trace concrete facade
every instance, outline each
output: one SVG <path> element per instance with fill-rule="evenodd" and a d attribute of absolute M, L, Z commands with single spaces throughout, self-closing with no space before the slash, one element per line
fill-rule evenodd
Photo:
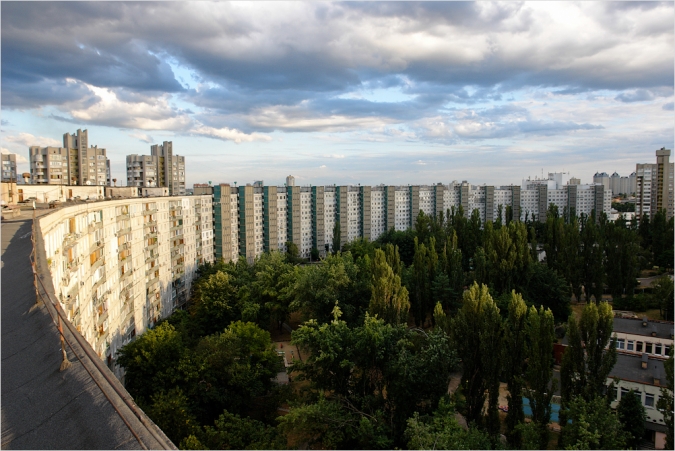
<path fill-rule="evenodd" d="M 196 269 L 201 264 L 213 261 L 212 198 L 208 196 L 192 196 L 183 198 L 129 199 L 82 204 L 63 208 L 41 218 L 39 223 L 44 239 L 44 249 L 56 295 L 69 320 L 97 353 L 119 377 L 122 373 L 115 364 L 117 351 L 136 336 L 186 304 Z"/>
<path fill-rule="evenodd" d="M 13 154 L 1 154 L 2 172 L 1 182 L 17 182 L 17 161 L 16 159 L 17 155 Z"/>
<path fill-rule="evenodd" d="M 165 187 L 169 189 L 169 195 L 186 195 L 185 176 L 185 158 L 173 153 L 172 142 L 165 141 L 160 145 L 151 145 L 151 155 L 140 155 L 134 154 L 126 156 L 127 176 L 127 185 L 141 187 Z"/>
<path fill-rule="evenodd" d="M 106 149 L 95 146 L 88 146 L 88 131 L 78 129 L 75 134 L 63 134 L 63 147 L 49 147 L 29 146 L 29 157 L 31 180 L 33 184 L 48 184 L 89 186 L 94 185 L 103 186 L 110 185 L 110 163 L 106 155 Z"/>
<path fill-rule="evenodd" d="M 656 151 L 656 164 L 636 164 L 636 208 L 635 213 L 639 220 L 644 213 L 653 218 L 660 208 L 666 210 L 666 218 L 669 219 L 673 217 L 673 206 L 674 202 L 673 179 L 675 170 L 674 164 L 669 162 L 669 158 L 671 153 L 669 149 L 662 148 Z"/>
<path fill-rule="evenodd" d="M 602 211 L 609 214 L 611 209 L 611 193 L 599 185 L 562 185 L 559 174 L 550 174 L 552 179 L 525 182 L 524 187 L 511 185 L 498 187 L 472 185 L 467 182 L 458 183 L 411 186 L 295 186 L 292 176 L 288 177 L 286 187 L 265 186 L 260 182 L 235 189 L 226 184 L 217 185 L 214 190 L 216 257 L 232 262 L 242 255 L 251 263 L 265 251 L 277 250 L 285 253 L 287 240 L 295 243 L 302 258 L 309 258 L 314 248 L 321 258 L 332 250 L 335 224 L 340 224 L 340 247 L 362 237 L 373 241 L 391 228 L 402 231 L 413 227 L 420 211 L 428 215 L 447 214 L 462 207 L 466 217 L 477 211 L 481 222 L 497 220 L 501 211 L 502 221 L 506 220 L 507 207 L 511 208 L 513 221 L 545 217 L 549 204 L 557 205 L 561 215 L 565 210 L 588 215 L 593 211 Z M 238 248 L 231 243 L 239 242 Z"/>

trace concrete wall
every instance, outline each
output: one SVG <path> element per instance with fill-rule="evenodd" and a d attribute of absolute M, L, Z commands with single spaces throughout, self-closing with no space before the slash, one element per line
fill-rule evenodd
<path fill-rule="evenodd" d="M 24 184 L 17 187 L 18 194 L 24 200 L 32 197 L 36 198 L 38 202 L 64 201 L 78 197 L 82 200 L 102 200 L 105 195 L 105 186 L 86 186 L 64 185 L 32 185 Z"/>
<path fill-rule="evenodd" d="M 80 204 L 60 209 L 39 219 L 39 224 L 44 240 L 44 249 L 56 295 L 69 319 L 101 359 L 106 360 L 119 378 L 122 372 L 115 365 L 116 353 L 122 346 L 177 309 L 184 306 L 198 265 L 213 261 L 212 196 L 186 196 L 179 197 L 144 199 L 127 199 Z"/>

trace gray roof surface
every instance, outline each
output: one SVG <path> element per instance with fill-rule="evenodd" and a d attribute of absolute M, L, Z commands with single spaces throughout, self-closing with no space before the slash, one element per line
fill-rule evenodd
<path fill-rule="evenodd" d="M 42 304 L 31 310 L 36 298 L 29 255 L 32 249 L 31 236 L 32 220 L 2 221 L 2 272 L 1 401 L 2 449 L 128 449 L 173 447 L 172 443 L 143 415 L 136 417 L 128 403 L 123 402 L 120 392 L 130 397 L 116 379 L 111 383 L 101 371 L 96 371 L 101 362 L 93 363 L 76 343 L 70 330 L 64 325 L 66 339 L 71 343 L 83 362 L 68 348 L 68 356 L 71 366 L 60 372 L 62 357 L 59 334 L 50 314 L 55 312 Z"/>
<path fill-rule="evenodd" d="M 642 360 L 642 356 L 638 354 L 628 354 L 617 352 L 617 361 L 614 367 L 610 373 L 609 377 L 617 377 L 620 379 L 643 383 L 649 385 L 654 385 L 654 378 L 659 379 L 660 386 L 665 386 L 667 382 L 665 377 L 664 360 L 653 358 L 648 358 L 648 368 L 643 370 L 641 366 Z"/>
<path fill-rule="evenodd" d="M 674 324 L 671 322 L 660 322 L 649 320 L 646 327 L 642 325 L 643 323 L 643 319 L 627 318 L 621 318 L 615 317 L 613 329 L 616 332 L 648 336 L 651 336 L 651 332 L 656 332 L 656 337 L 661 338 L 671 338 L 674 331 Z"/>

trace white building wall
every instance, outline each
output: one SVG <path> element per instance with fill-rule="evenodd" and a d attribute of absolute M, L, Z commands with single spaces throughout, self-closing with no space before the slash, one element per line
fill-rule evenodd
<path fill-rule="evenodd" d="M 493 218 L 496 220 L 498 217 L 499 212 L 499 208 L 500 204 L 502 208 L 502 218 L 505 223 L 506 219 L 506 206 L 512 206 L 512 191 L 509 189 L 494 189 L 494 195 Z"/>
<path fill-rule="evenodd" d="M 56 295 L 68 318 L 102 359 L 109 357 L 114 359 L 118 350 L 132 339 L 154 325 L 157 320 L 172 313 L 174 309 L 172 284 L 175 280 L 172 263 L 180 254 L 171 255 L 177 248 L 172 246 L 173 241 L 185 239 L 185 273 L 180 278 L 188 294 L 197 262 L 194 230 L 199 226 L 202 230 L 211 232 L 209 250 L 204 257 L 205 261 L 213 262 L 212 241 L 212 220 L 208 217 L 198 218 L 193 206 L 198 197 L 208 204 L 211 200 L 208 195 L 189 198 L 170 198 L 186 207 L 182 213 L 183 224 L 170 232 L 176 218 L 170 215 L 171 210 L 168 199 L 130 199 L 78 205 L 62 208 L 38 219 L 45 244 L 45 253 Z M 116 374 L 121 375 L 119 368 L 115 368 Z"/>
<path fill-rule="evenodd" d="M 349 243 L 361 236 L 361 228 L 360 219 L 361 203 L 358 188 L 354 187 L 350 187 L 348 193 L 348 207 L 347 211 L 348 215 L 348 229 L 347 234 Z"/>
<path fill-rule="evenodd" d="M 263 219 L 263 193 L 254 193 L 253 196 L 254 220 L 254 242 L 255 258 L 259 257 L 264 252 Z"/>
<path fill-rule="evenodd" d="M 286 242 L 288 241 L 287 222 L 287 203 L 285 190 L 278 188 L 277 191 L 277 228 L 278 250 L 281 252 L 286 252 Z"/>
<path fill-rule="evenodd" d="M 419 209 L 427 215 L 433 216 L 435 214 L 434 203 L 434 192 L 432 187 L 424 186 L 420 187 L 419 194 Z"/>
<path fill-rule="evenodd" d="M 472 216 L 474 210 L 478 210 L 480 215 L 481 223 L 485 223 L 485 186 L 479 186 L 471 185 L 469 192 L 469 211 L 464 214 L 468 217 Z"/>
<path fill-rule="evenodd" d="M 236 262 L 239 258 L 239 219 L 238 202 L 238 193 L 231 193 L 231 209 L 230 213 L 231 221 L 231 240 L 232 250 L 231 261 Z"/>
<path fill-rule="evenodd" d="M 547 208 L 552 203 L 558 207 L 559 213 L 561 216 L 565 208 L 568 204 L 568 199 L 567 190 L 563 189 L 553 189 L 547 191 Z"/>
<path fill-rule="evenodd" d="M 337 203 L 336 202 L 336 196 L 334 191 L 329 191 L 325 189 L 324 192 L 324 229 L 325 243 L 327 244 L 332 252 L 333 231 L 335 224 Z"/>
<path fill-rule="evenodd" d="M 377 190 L 371 189 L 371 240 L 375 240 L 385 232 L 386 214 L 386 207 L 384 194 L 384 190 Z"/>
<path fill-rule="evenodd" d="M 411 213 L 410 208 L 410 193 L 408 187 L 405 186 L 401 187 L 396 187 L 395 194 L 395 230 L 400 231 L 406 231 L 410 226 L 410 217 Z"/>
<path fill-rule="evenodd" d="M 299 247 L 300 256 L 303 258 L 309 258 L 311 254 L 312 244 L 312 214 L 311 191 L 301 191 L 300 196 L 301 231 L 301 244 Z"/>
<path fill-rule="evenodd" d="M 539 210 L 538 206 L 539 204 L 539 194 L 537 189 L 522 189 L 521 192 L 521 221 L 524 221 L 527 214 L 528 220 L 532 218 L 532 214 L 539 218 Z"/>

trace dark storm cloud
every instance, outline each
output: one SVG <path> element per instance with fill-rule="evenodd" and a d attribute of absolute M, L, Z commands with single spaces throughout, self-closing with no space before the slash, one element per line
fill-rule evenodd
<path fill-rule="evenodd" d="M 152 51 L 152 43 L 135 39 L 131 34 L 122 32 L 117 26 L 122 26 L 124 18 L 124 6 L 107 3 L 2 2 L 2 68 L 3 98 L 13 97 L 11 106 L 16 106 L 17 97 L 25 98 L 30 105 L 31 96 L 25 96 L 24 91 L 43 90 L 39 85 L 46 79 L 61 82 L 68 78 L 75 79 L 100 87 L 123 87 L 143 91 L 175 92 L 184 89 L 175 79 L 170 66 Z M 52 92 L 58 88 L 63 92 L 46 97 L 43 104 L 60 103 L 60 99 L 76 96 L 77 92 L 69 92 L 69 85 L 57 84 L 51 86 Z"/>
<path fill-rule="evenodd" d="M 27 84 L 15 79 L 5 79 L 3 74 L 2 83 L 2 106 L 21 110 L 25 109 L 36 108 L 45 105 L 61 105 L 71 102 L 78 102 L 81 106 L 93 105 L 98 99 L 88 89 L 80 84 L 72 84 L 62 79 L 58 80 L 43 79 L 39 80 L 32 80 Z"/>
<path fill-rule="evenodd" d="M 169 93 L 203 111 L 182 110 L 209 126 L 237 127 L 245 131 L 321 130 L 326 122 L 316 121 L 315 125 L 285 125 L 284 119 L 352 118 L 381 118 L 386 122 L 404 122 L 437 115 L 452 105 L 468 105 L 503 100 L 504 94 L 525 88 L 545 88 L 560 94 L 574 94 L 603 89 L 622 91 L 615 99 L 622 102 L 652 101 L 660 88 L 673 86 L 672 28 L 665 30 L 663 16 L 673 16 L 673 3 L 607 3 L 582 6 L 592 29 L 588 36 L 572 34 L 565 24 L 553 35 L 546 34 L 555 21 L 524 2 L 381 2 L 236 4 L 196 2 L 67 2 L 2 2 L 2 94 L 4 107 L 21 109 L 74 103 L 83 109 L 97 98 L 81 84 L 65 82 L 69 78 L 113 91 L 120 102 L 152 104 L 151 98 Z M 514 133 L 549 133 L 587 129 L 585 124 L 528 122 L 507 129 Z M 342 96 L 360 90 L 397 88 L 411 99 L 400 102 L 378 102 Z M 633 34 L 651 44 L 629 59 Z M 192 81 L 176 74 L 168 62 L 190 69 Z M 97 116 L 97 122 L 116 119 L 109 124 L 119 126 L 119 114 Z M 650 55 L 654 42 L 671 51 L 665 55 Z M 280 120 L 260 120 L 254 117 L 262 112 L 269 115 L 272 108 Z M 411 39 L 422 39 L 424 46 L 407 48 Z M 202 84 L 197 89 L 184 87 L 182 82 L 194 86 L 193 79 Z M 657 39 L 666 32 L 671 39 L 664 44 Z"/>

